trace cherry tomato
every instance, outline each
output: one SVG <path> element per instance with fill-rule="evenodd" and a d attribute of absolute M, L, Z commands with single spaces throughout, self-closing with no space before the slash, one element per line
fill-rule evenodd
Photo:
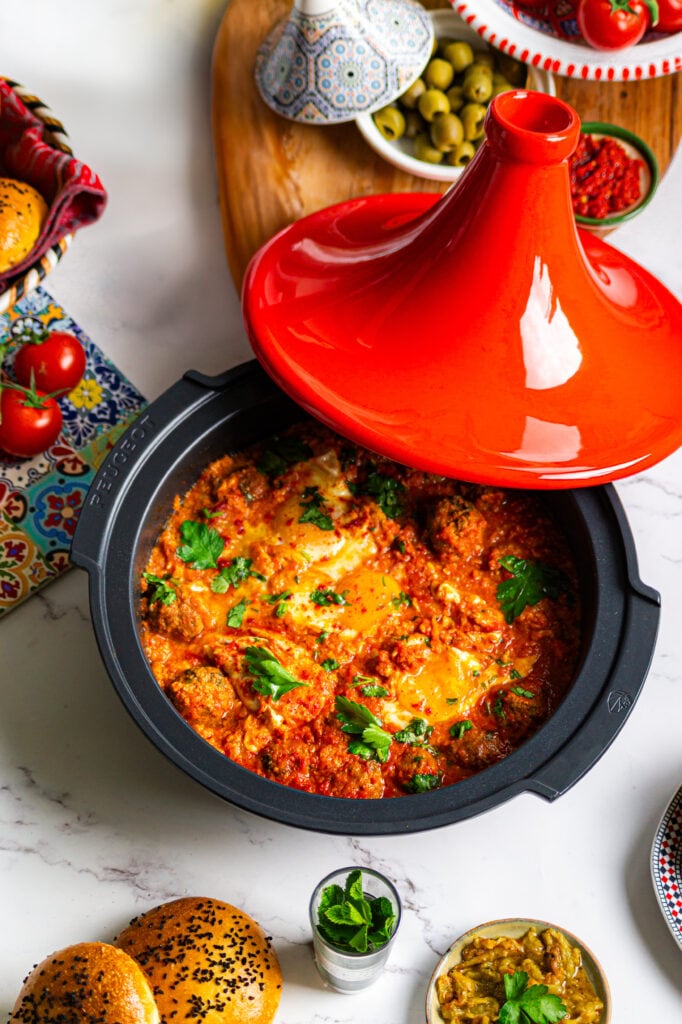
<path fill-rule="evenodd" d="M 652 0 L 580 0 L 576 14 L 577 24 L 584 39 L 592 47 L 603 50 L 619 50 L 636 44 L 643 36 L 652 23 Z"/>
<path fill-rule="evenodd" d="M 24 458 L 38 454 L 46 450 L 58 437 L 62 424 L 62 413 L 56 400 L 39 392 L 3 385 L 0 395 L 0 448 L 10 454 Z"/>
<path fill-rule="evenodd" d="M 23 344 L 15 356 L 14 371 L 17 380 L 25 387 L 30 387 L 32 378 L 36 388 L 56 396 L 65 395 L 75 387 L 83 377 L 86 365 L 86 356 L 82 345 L 74 335 L 68 332 L 56 330 L 35 336 L 36 340 L 32 340 Z"/>
<path fill-rule="evenodd" d="M 665 33 L 674 33 L 678 31 L 682 31 L 682 0 L 658 0 L 659 18 L 655 26 L 656 30 Z"/>

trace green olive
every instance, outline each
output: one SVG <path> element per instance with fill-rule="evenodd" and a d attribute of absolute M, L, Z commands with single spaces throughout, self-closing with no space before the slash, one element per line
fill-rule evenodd
<path fill-rule="evenodd" d="M 417 110 L 407 110 L 405 113 L 405 129 L 404 138 L 413 139 L 419 134 L 426 130 L 427 124 Z"/>
<path fill-rule="evenodd" d="M 422 133 L 415 138 L 414 147 L 414 156 L 419 160 L 434 164 L 440 163 L 443 158 L 443 153 L 434 146 L 432 144 L 428 134 Z"/>
<path fill-rule="evenodd" d="M 375 124 L 381 135 L 386 139 L 390 141 L 400 139 L 405 133 L 405 117 L 398 107 L 394 106 L 387 106 L 374 113 L 373 118 Z"/>
<path fill-rule="evenodd" d="M 428 122 L 431 123 L 436 115 L 449 112 L 450 108 L 449 101 L 445 93 L 437 89 L 432 88 L 426 90 L 419 99 L 418 104 L 418 109 L 423 118 Z"/>
<path fill-rule="evenodd" d="M 463 105 L 465 101 L 462 85 L 453 85 L 447 90 L 446 95 L 450 104 L 450 108 L 453 112 L 457 112 Z"/>
<path fill-rule="evenodd" d="M 495 67 L 496 61 L 495 55 L 489 51 L 477 51 L 474 58 L 474 62 L 480 65 L 488 67 L 491 71 Z"/>
<path fill-rule="evenodd" d="M 464 139 L 471 142 L 484 136 L 484 125 L 487 109 L 484 105 L 476 103 L 467 103 L 461 110 L 459 114 L 463 127 Z"/>
<path fill-rule="evenodd" d="M 450 62 L 456 74 L 465 70 L 474 61 L 474 52 L 471 46 L 468 42 L 455 40 L 447 44 L 441 51 L 445 59 Z"/>
<path fill-rule="evenodd" d="M 514 87 L 522 87 L 526 85 L 528 69 L 526 65 L 504 53 L 498 51 L 496 62 L 497 68 Z"/>
<path fill-rule="evenodd" d="M 433 88 L 445 91 L 452 83 L 454 76 L 454 70 L 452 64 L 441 58 L 436 57 L 429 61 L 424 72 L 424 79 L 428 88 Z"/>
<path fill-rule="evenodd" d="M 440 152 L 449 152 L 462 143 L 464 135 L 462 122 L 455 113 L 438 114 L 431 125 L 429 134 L 433 144 Z"/>
<path fill-rule="evenodd" d="M 492 74 L 489 68 L 479 65 L 473 64 L 465 73 L 462 86 L 465 99 L 477 103 L 485 103 L 491 98 L 493 86 L 492 83 Z"/>
<path fill-rule="evenodd" d="M 422 77 L 415 80 L 399 98 L 400 104 L 408 109 L 412 109 L 416 108 L 419 98 L 426 90 L 426 85 Z"/>
<path fill-rule="evenodd" d="M 493 86 L 492 88 L 491 99 L 501 93 L 514 89 L 514 86 L 501 76 L 495 76 L 493 80 Z"/>
<path fill-rule="evenodd" d="M 446 160 L 448 164 L 457 167 L 462 167 L 469 163 L 476 151 L 474 145 L 469 140 L 464 140 L 453 150 L 447 154 Z"/>

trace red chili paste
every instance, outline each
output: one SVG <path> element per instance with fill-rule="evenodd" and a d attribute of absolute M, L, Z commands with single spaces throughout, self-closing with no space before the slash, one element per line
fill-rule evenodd
<path fill-rule="evenodd" d="M 622 145 L 612 137 L 597 138 L 582 133 L 576 151 L 570 161 L 570 176 L 572 199 L 574 213 L 595 219 L 604 219 L 633 205 L 641 198 L 641 173 L 644 163 L 641 159 L 630 157 Z"/>

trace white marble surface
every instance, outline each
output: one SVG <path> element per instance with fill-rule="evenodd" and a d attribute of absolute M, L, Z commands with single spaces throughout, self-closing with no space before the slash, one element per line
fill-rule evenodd
<path fill-rule="evenodd" d="M 521 915 L 551 919 L 579 933 L 602 961 L 613 989 L 614 1024 L 679 1021 L 682 1015 L 682 958 L 656 905 L 649 875 L 649 851 L 658 820 L 682 779 L 682 629 L 682 453 L 646 473 L 618 486 L 638 544 L 641 577 L 663 594 L 662 621 L 652 670 L 637 705 L 614 745 L 583 780 L 553 805 L 527 794 L 477 818 L 433 832 L 386 838 L 341 838 L 298 831 L 240 812 L 207 793 L 161 757 L 123 711 L 100 662 L 89 620 L 86 576 L 74 570 L 0 622 L 0 1014 L 11 1008 L 23 977 L 38 959 L 76 940 L 109 940 L 136 912 L 183 894 L 208 894 L 237 904 L 255 916 L 272 935 L 285 974 L 280 1024 L 361 1022 L 421 1024 L 426 983 L 436 959 L 458 933 L 491 917 Z M 149 399 L 155 397 L 190 367 L 214 374 L 250 356 L 223 250 L 209 127 L 209 60 L 225 0 L 2 0 L 3 71 L 31 88 L 65 121 L 78 155 L 98 170 L 111 195 L 109 208 L 101 223 L 83 231 L 46 286 Z M 344 996 L 324 990 L 312 964 L 306 909 L 309 894 L 321 874 L 349 862 L 381 867 L 397 882 L 406 910 L 394 954 L 383 980 L 362 995 Z M 640 219 L 610 239 L 658 275 L 682 298 L 682 158 L 678 155 L 655 201 Z"/>

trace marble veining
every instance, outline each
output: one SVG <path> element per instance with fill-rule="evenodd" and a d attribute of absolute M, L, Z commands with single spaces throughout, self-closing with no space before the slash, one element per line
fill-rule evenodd
<path fill-rule="evenodd" d="M 0 958 L 0 1016 L 10 1010 L 24 976 L 36 961 L 73 941 L 111 940 L 132 917 L 157 903 L 187 894 L 216 896 L 250 912 L 273 938 L 285 980 L 278 1024 L 423 1024 L 425 988 L 437 959 L 460 933 L 491 918 L 520 915 L 553 920 L 578 933 L 601 959 L 612 987 L 615 1022 L 678 1021 L 682 995 L 681 957 L 658 908 L 648 874 L 649 851 L 657 823 L 681 782 L 682 608 L 682 452 L 642 475 L 619 483 L 618 489 L 636 540 L 640 576 L 662 595 L 661 629 L 649 676 L 634 710 L 612 746 L 584 778 L 553 804 L 526 793 L 478 817 L 426 833 L 386 837 L 336 837 L 281 826 L 232 807 L 203 789 L 155 751 L 119 703 L 102 665 L 91 628 L 86 574 L 74 569 L 0 622 L 0 902 L 3 918 Z M 99 224 L 82 232 L 50 278 L 50 291 L 149 400 L 192 367 L 213 375 L 249 357 L 237 297 L 225 264 L 210 137 L 208 81 L 211 48 L 226 0 L 44 3 L 40 0 L 3 0 L 3 36 L 10 41 L 3 70 L 36 91 L 66 123 L 77 152 L 100 174 L 110 193 L 110 206 Z M 394 879 L 403 900 L 403 921 L 388 968 L 376 986 L 355 997 L 324 989 L 312 960 L 307 901 L 317 881 L 334 868 L 354 863 L 378 868 Z M 652 271 L 681 297 L 682 159 L 677 155 L 648 211 L 608 239 Z"/>

